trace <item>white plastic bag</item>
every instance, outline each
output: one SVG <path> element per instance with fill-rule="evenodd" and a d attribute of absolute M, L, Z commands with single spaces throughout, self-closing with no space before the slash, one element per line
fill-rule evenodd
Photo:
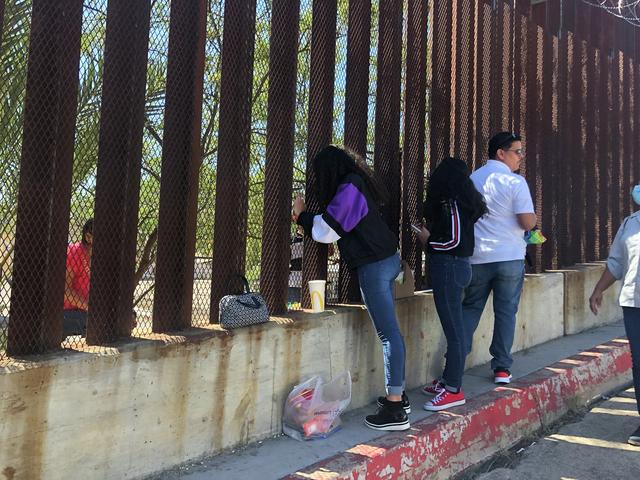
<path fill-rule="evenodd" d="M 350 372 L 347 371 L 327 383 L 321 376 L 314 376 L 298 385 L 296 385 L 286 399 L 283 418 L 283 433 L 297 440 L 310 440 L 320 438 L 325 438 L 338 429 L 341 423 L 340 414 L 346 409 L 351 399 L 351 381 Z"/>

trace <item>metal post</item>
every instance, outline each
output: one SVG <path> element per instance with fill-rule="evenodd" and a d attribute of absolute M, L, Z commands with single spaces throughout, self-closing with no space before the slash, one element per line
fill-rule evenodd
<path fill-rule="evenodd" d="M 186 328 L 191 325 L 198 177 L 202 154 L 200 142 L 205 54 L 204 50 L 208 1 L 204 0 L 190 1 L 172 0 L 170 24 L 165 113 L 165 128 L 163 141 L 158 234 L 158 242 L 153 313 L 153 332 L 160 332 Z"/>
<path fill-rule="evenodd" d="M 277 314 L 287 311 L 287 290 L 290 256 L 290 225 L 292 189 L 295 122 L 297 55 L 299 27 L 299 0 L 274 0 L 272 8 L 272 21 L 269 66 L 270 76 L 267 121 L 266 161 L 262 239 L 262 254 L 260 288 L 271 313 Z"/>
<path fill-rule="evenodd" d="M 622 65 L 619 51 L 615 36 L 615 32 L 612 32 L 610 38 L 611 84 L 610 90 L 611 100 L 608 120 L 610 131 L 610 137 L 609 141 L 610 151 L 610 167 L 611 183 L 609 187 L 610 196 L 611 234 L 610 241 L 613 241 L 613 236 L 621 223 L 622 203 L 622 185 L 625 180 L 622 175 L 622 169 L 623 159 L 625 154 L 623 150 L 624 140 L 620 115 L 620 109 L 623 99 L 620 98 L 622 77 L 621 70 Z M 614 17 L 612 24 L 616 25 L 612 28 L 622 28 L 616 24 L 620 21 Z M 628 191 L 623 193 L 628 196 Z"/>
<path fill-rule="evenodd" d="M 307 161 L 306 204 L 309 211 L 316 212 L 320 209 L 319 203 L 315 193 L 315 179 L 313 170 L 311 166 L 311 160 L 321 149 L 331 143 L 332 135 L 335 65 L 335 46 L 337 14 L 337 0 L 313 0 L 310 78 Z M 304 246 L 302 288 L 301 298 L 303 307 L 308 308 L 312 305 L 308 290 L 308 281 L 316 279 L 326 279 L 327 273 L 327 246 L 315 242 L 305 237 Z"/>
<path fill-rule="evenodd" d="M 12 355 L 33 354 L 58 346 L 62 338 L 62 312 L 65 281 L 65 264 L 70 202 L 75 124 L 77 107 L 78 76 L 82 14 L 82 0 L 63 0 L 56 2 L 45 0 L 33 0 L 26 92 L 13 273 L 7 352 Z"/>
<path fill-rule="evenodd" d="M 554 87 L 554 55 L 556 51 L 556 45 L 554 37 L 545 29 L 542 33 L 542 108 L 541 125 L 542 135 L 539 162 L 541 182 L 540 197 L 542 210 L 536 212 L 541 219 L 541 227 L 543 232 L 554 232 L 555 223 L 554 208 L 555 199 L 554 190 L 554 164 L 557 163 L 555 157 L 556 153 L 553 125 L 556 120 L 554 106 L 554 97 L 556 93 Z M 553 264 L 556 257 L 557 240 L 555 234 L 550 236 L 542 252 L 542 269 L 553 268 Z"/>
<path fill-rule="evenodd" d="M 527 92 L 526 115 L 526 126 L 527 136 L 525 145 L 527 153 L 526 164 L 526 177 L 534 202 L 534 208 L 540 223 L 542 216 L 541 185 L 540 177 L 542 168 L 540 160 L 544 152 L 542 147 L 543 143 L 543 135 L 541 131 L 542 113 L 540 107 L 543 98 L 541 86 L 543 76 L 541 51 L 544 33 L 539 25 L 532 18 L 528 21 L 527 44 L 526 84 Z M 541 248 L 529 250 L 534 266 L 534 271 L 539 272 L 541 268 Z"/>
<path fill-rule="evenodd" d="M 428 9 L 427 3 L 421 0 L 409 0 L 408 5 L 407 60 L 406 73 L 404 138 L 402 172 L 402 216 L 401 243 L 403 258 L 407 260 L 414 271 L 415 280 L 417 289 L 422 286 L 422 248 L 411 229 L 411 224 L 422 221 L 423 211 L 426 128 L 426 98 L 425 94 L 427 79 L 427 33 Z M 472 19 L 468 22 L 472 24 Z"/>
<path fill-rule="evenodd" d="M 138 195 L 140 179 L 150 16 L 151 5 L 148 0 L 112 0 L 108 3 L 104 63 L 104 76 L 102 93 L 98 163 L 97 167 L 94 233 L 90 303 L 87 331 L 87 344 L 97 344 L 114 341 L 120 336 L 129 336 L 133 305 L 133 291 L 131 287 L 135 270 L 136 237 L 127 234 L 131 225 L 136 225 L 138 216 Z"/>
<path fill-rule="evenodd" d="M 474 2 L 466 2 L 462 0 L 456 0 L 455 5 L 455 57 L 454 70 L 452 74 L 452 81 L 455 93 L 455 100 L 452 110 L 455 121 L 455 128 L 453 133 L 454 143 L 454 155 L 464 160 L 471 167 L 473 163 L 473 141 L 474 121 L 473 117 L 474 89 L 474 78 L 473 59 L 476 51 L 475 44 L 475 24 L 476 14 Z M 411 42 L 408 42 L 408 47 L 411 48 Z"/>
<path fill-rule="evenodd" d="M 216 203 L 212 269 L 214 273 L 211 286 L 210 323 L 218 323 L 218 305 L 221 297 L 231 292 L 234 285 L 233 276 L 245 272 L 248 202 L 252 93 L 256 11 L 256 0 L 227 0 L 225 4 L 221 69 L 220 111 L 216 189 Z"/>
<path fill-rule="evenodd" d="M 490 129 L 490 85 L 493 74 L 490 58 L 491 44 L 491 29 L 492 7 L 484 2 L 479 2 L 476 18 L 475 92 L 475 154 L 472 168 L 477 169 L 483 165 L 487 154 L 487 144 L 491 134 Z M 433 167 L 438 159 L 433 157 L 438 154 L 442 156 L 444 152 L 434 151 L 434 136 L 443 134 L 438 132 L 440 126 L 434 123 L 435 119 L 432 119 L 431 124 L 432 151 L 431 156 L 431 166 Z M 432 94 L 433 103 L 436 92 Z M 432 106 L 432 117 L 435 113 Z M 433 79 L 434 89 L 436 79 Z M 441 121 L 447 121 L 444 116 Z"/>
<path fill-rule="evenodd" d="M 349 4 L 349 14 L 347 40 L 347 59 L 345 105 L 345 145 L 362 157 L 366 158 L 368 121 L 368 108 L 371 26 L 371 0 L 351 0 Z M 339 270 L 339 298 L 341 303 L 360 302 L 361 298 L 357 276 L 341 258 Z"/>
<path fill-rule="evenodd" d="M 379 32 L 377 64 L 376 113 L 375 124 L 374 169 L 376 174 L 385 185 L 389 199 L 383 210 L 384 220 L 395 235 L 399 236 L 401 185 L 400 123 L 402 56 L 402 30 L 403 2 L 399 0 L 381 0 L 379 8 Z"/>
<path fill-rule="evenodd" d="M 584 162 L 585 174 L 585 210 L 588 220 L 585 235 L 585 261 L 591 261 L 598 260 L 599 231 L 597 192 L 598 185 L 597 181 L 598 169 L 597 113 L 596 106 L 599 93 L 599 76 L 596 62 L 597 62 L 596 46 L 592 40 L 593 31 L 592 22 L 595 15 L 592 9 L 592 14 L 586 32 L 582 38 L 586 43 L 586 86 L 585 96 L 587 100 L 585 104 L 585 157 Z"/>
<path fill-rule="evenodd" d="M 632 202 L 630 192 L 634 182 L 632 175 L 632 165 L 634 162 L 636 153 L 633 148 L 632 117 L 631 107 L 632 97 L 631 79 L 632 77 L 632 60 L 626 48 L 623 54 L 623 72 L 620 99 L 621 106 L 620 117 L 622 120 L 622 125 L 623 153 L 621 157 L 621 167 L 620 178 L 622 182 L 621 189 L 621 215 L 620 220 L 633 212 Z"/>
<path fill-rule="evenodd" d="M 432 169 L 446 156 L 450 155 L 451 105 L 451 54 L 452 20 L 453 16 L 452 3 L 448 0 L 433 0 L 433 42 L 431 54 L 432 78 L 430 124 L 430 168 Z"/>
<path fill-rule="evenodd" d="M 571 171 L 570 167 L 573 159 L 577 141 L 568 142 L 564 139 L 575 138 L 570 133 L 573 125 L 577 122 L 569 120 L 569 111 L 572 92 L 569 83 L 569 74 L 574 67 L 573 52 L 570 48 L 568 33 L 561 30 L 557 40 L 556 71 L 556 121 L 554 145 L 558 161 L 554 161 L 554 201 L 557 213 L 555 227 L 556 236 L 557 266 L 567 266 L 571 264 L 570 257 L 571 250 L 575 248 L 573 224 L 575 220 L 571 207 L 570 200 L 573 194 L 574 185 L 579 175 Z"/>
<path fill-rule="evenodd" d="M 490 60 L 492 80 L 490 82 L 490 135 L 506 129 L 503 111 L 503 94 L 505 87 L 504 83 L 505 77 L 505 71 L 510 66 L 505 65 L 505 61 L 503 49 L 505 32 L 503 30 L 503 26 L 504 4 L 503 0 L 498 0 L 496 7 L 491 20 L 491 35 Z"/>
<path fill-rule="evenodd" d="M 600 20 L 598 27 L 601 31 L 599 47 L 600 69 L 600 90 L 598 96 L 598 130 L 599 134 L 598 143 L 599 179 L 598 189 L 599 201 L 599 259 L 607 258 L 611 237 L 610 199 L 611 179 L 611 161 L 612 157 L 610 149 L 610 120 L 609 116 L 611 85 L 611 59 L 609 53 L 610 45 L 606 31 L 611 27 L 609 20 L 609 14 L 601 10 L 599 12 Z"/>

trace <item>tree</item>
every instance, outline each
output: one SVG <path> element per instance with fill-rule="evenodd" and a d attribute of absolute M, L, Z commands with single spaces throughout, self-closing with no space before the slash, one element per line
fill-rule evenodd
<path fill-rule="evenodd" d="M 17 201 L 22 117 L 25 89 L 30 20 L 31 0 L 14 0 L 7 3 L 2 49 L 0 53 L 0 217 L 6 220 L 0 226 L 0 281 L 5 285 L 9 277 Z M 150 302 L 149 296 L 153 288 L 152 269 L 155 261 L 161 168 L 170 9 L 170 0 L 152 0 L 152 7 L 146 96 L 138 229 L 136 279 L 141 285 L 136 294 L 135 303 Z M 70 227 L 70 241 L 78 238 L 85 219 L 93 215 L 104 58 L 104 43 L 106 28 L 107 0 L 85 0 L 81 45 L 80 80 L 74 161 Z M 196 256 L 211 257 L 216 191 L 217 136 L 219 121 L 220 64 L 223 36 L 224 0 L 210 0 L 208 12 L 203 106 L 202 143 L 198 204 Z M 271 0 L 259 0 L 257 13 L 252 112 L 247 258 L 246 275 L 255 282 L 260 276 L 260 262 L 265 158 Z M 312 1 L 303 0 L 301 5 L 297 95 L 294 171 L 294 190 L 302 190 L 305 181 L 311 21 Z M 339 0 L 338 40 L 343 43 L 346 35 L 347 0 Z M 338 79 L 337 93 L 343 92 L 336 105 L 336 131 L 340 132 L 342 127 L 344 79 Z M 8 302 L 8 296 L 0 291 L 0 305 Z M 344 63 L 344 48 L 338 54 L 338 63 Z"/>

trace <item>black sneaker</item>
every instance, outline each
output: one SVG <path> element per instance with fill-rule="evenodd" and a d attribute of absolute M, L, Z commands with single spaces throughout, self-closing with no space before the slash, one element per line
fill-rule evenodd
<path fill-rule="evenodd" d="M 402 394 L 402 406 L 406 413 L 409 414 L 411 413 L 411 408 L 410 403 L 408 397 L 404 391 Z M 380 396 L 377 400 L 377 405 L 378 407 L 382 407 L 387 401 L 386 397 L 384 396 Z"/>
<path fill-rule="evenodd" d="M 366 416 L 364 423 L 368 427 L 376 430 L 395 431 L 400 431 L 409 429 L 410 425 L 407 414 L 402 406 L 402 402 L 392 402 L 386 401 L 384 405 L 378 408 L 377 414 Z"/>
<path fill-rule="evenodd" d="M 635 446 L 640 446 L 640 427 L 639 427 L 629 436 L 628 441 L 628 443 Z"/>

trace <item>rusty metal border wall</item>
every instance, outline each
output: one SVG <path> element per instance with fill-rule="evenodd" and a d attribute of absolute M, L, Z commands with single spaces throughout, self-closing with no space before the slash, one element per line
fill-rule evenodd
<path fill-rule="evenodd" d="M 104 345 L 123 339 L 217 323 L 219 298 L 240 288 L 237 275 L 247 275 L 251 289 L 261 291 L 272 313 L 285 314 L 292 307 L 290 278 L 291 204 L 294 183 L 305 184 L 308 209 L 320 211 L 311 161 L 316 153 L 336 137 L 371 163 L 390 194 L 382 215 L 398 237 L 401 253 L 415 271 L 417 288 L 427 285 L 420 249 L 409 225 L 420 220 L 428 173 L 447 155 L 461 157 L 473 170 L 484 164 L 489 136 L 504 129 L 522 134 L 527 156 L 520 172 L 529 184 L 541 228 L 550 241 L 529 251 L 536 272 L 604 258 L 620 221 L 634 209 L 628 191 L 640 178 L 640 31 L 577 0 L 535 3 L 494 0 L 335 0 L 273 1 L 269 9 L 255 1 L 162 0 L 153 14 L 147 1 L 90 0 L 104 11 L 102 16 L 88 11 L 81 0 L 32 0 L 24 43 L 28 56 L 23 90 L 16 94 L 0 87 L 1 98 L 15 103 L 21 147 L 14 160 L 18 167 L 14 216 L 1 226 L 0 357 L 40 353 L 66 346 Z M 96 224 L 88 271 L 90 278 L 86 330 L 67 340 L 62 298 L 67 298 L 70 262 L 67 251 L 77 232 L 76 203 L 85 194 Z M 94 134 L 96 141 L 95 158 L 80 158 L 76 137 L 87 124 L 85 79 L 97 60 L 99 65 Z M 309 308 L 308 280 L 327 277 L 328 247 L 305 240 L 298 302 Z M 360 302 L 357 278 L 342 260 L 329 302 Z M 0 0 L 0 57 L 4 55 L 16 12 Z M 84 187 L 89 193 L 78 190 L 77 174 L 86 161 L 94 162 Z M 86 53 L 85 38 L 102 25 L 103 41 Z M 158 229 L 140 241 L 139 225 L 154 218 Z M 158 146 L 157 173 L 148 164 L 152 140 Z M 211 212 L 208 232 L 198 231 L 200 212 Z M 199 183 L 205 155 L 210 172 L 205 184 Z M 336 48 L 338 35 L 346 35 L 346 53 Z M 140 289 L 152 293 L 150 301 L 140 303 Z M 158 88 L 157 75 L 166 76 L 166 88 Z M 148 191 L 155 174 L 159 191 Z M 344 112 L 344 125 L 334 119 Z"/>

